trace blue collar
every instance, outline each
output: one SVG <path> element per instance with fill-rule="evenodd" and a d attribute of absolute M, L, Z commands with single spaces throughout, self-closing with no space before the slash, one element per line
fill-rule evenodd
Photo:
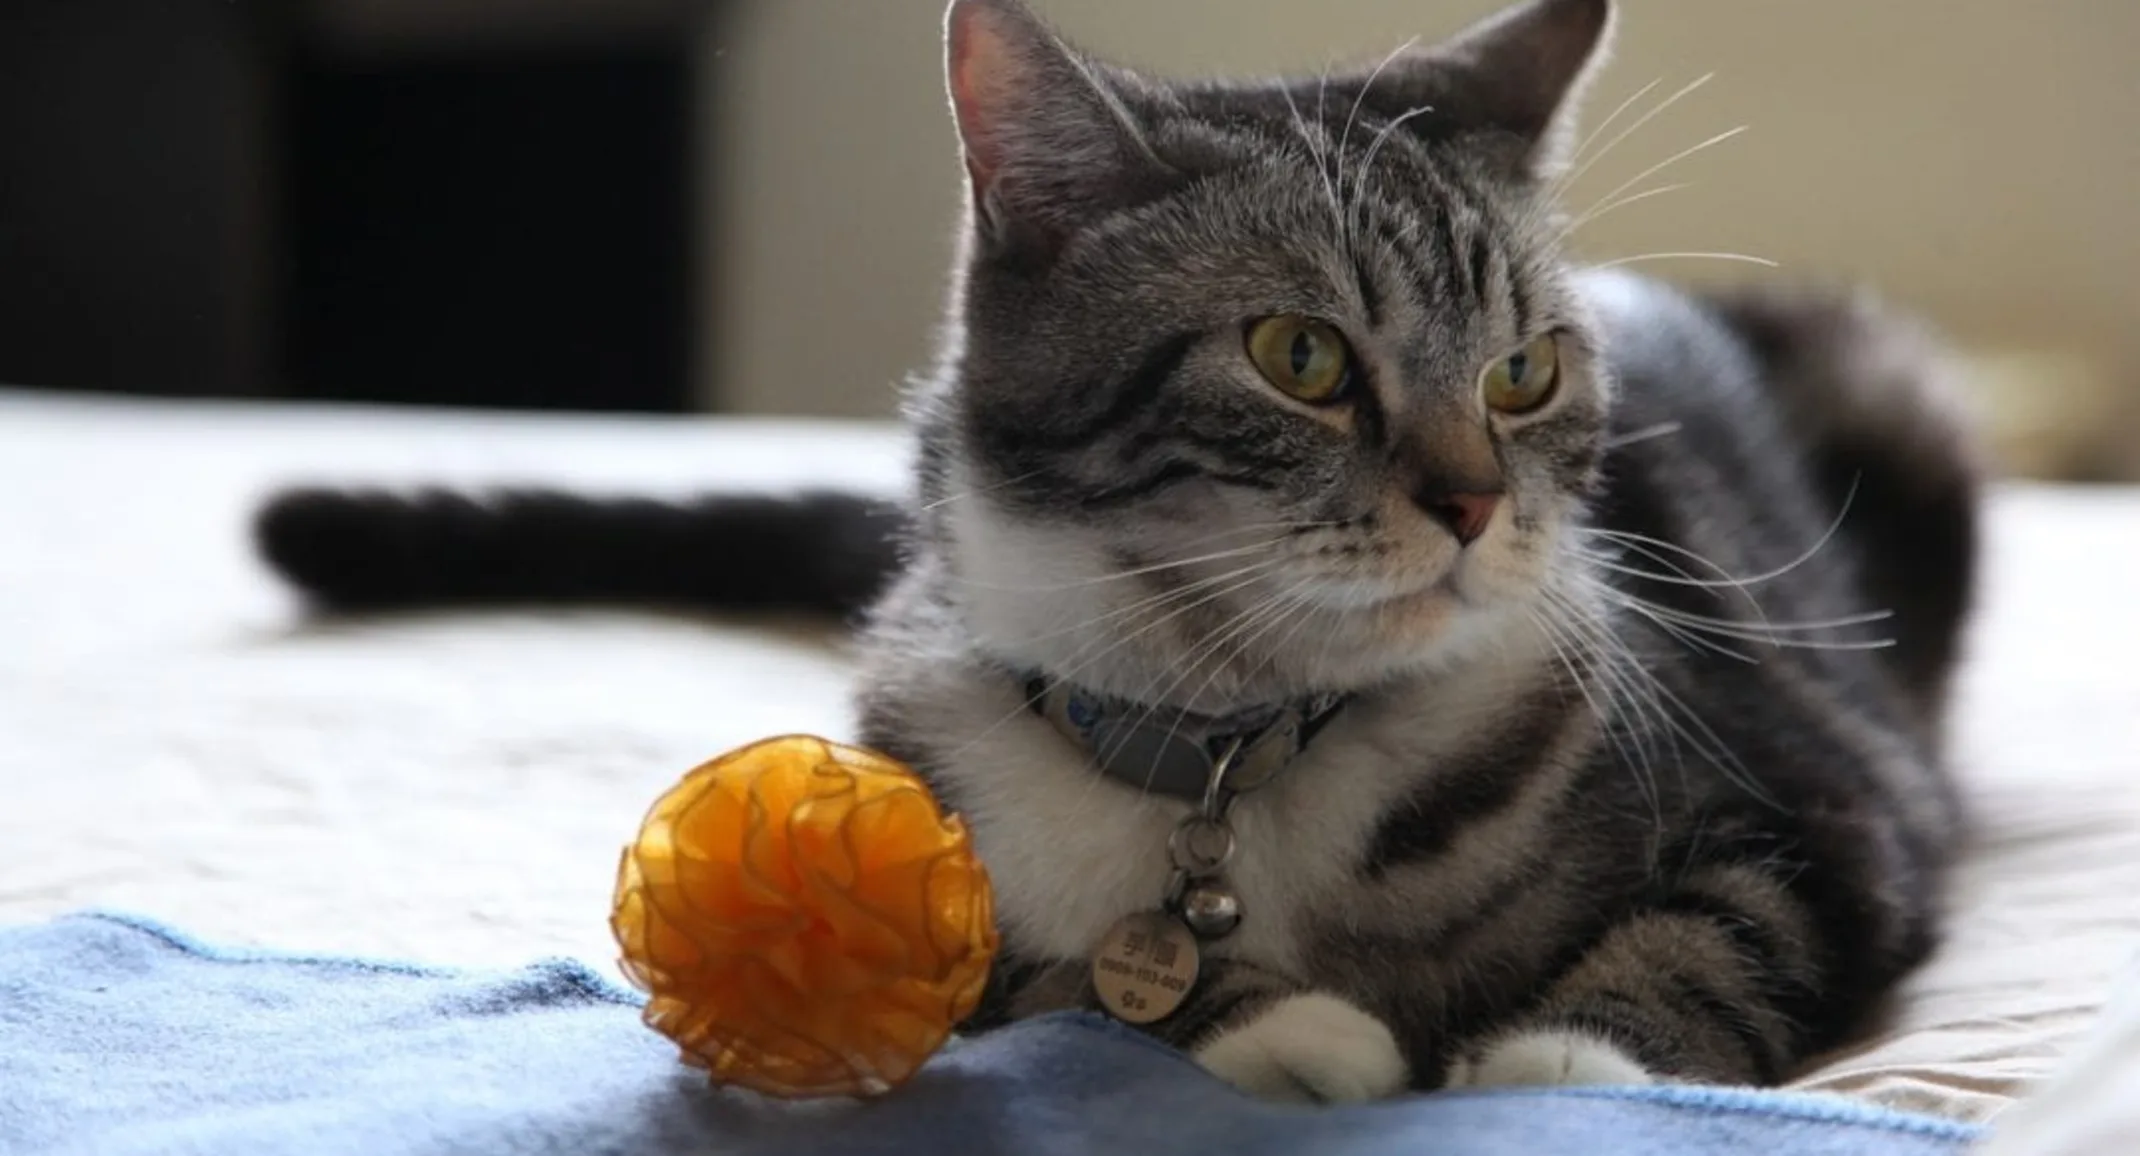
<path fill-rule="evenodd" d="M 1088 752 L 1095 770 L 1134 789 L 1194 802 L 1203 799 L 1219 757 L 1232 750 L 1234 769 L 1228 774 L 1228 788 L 1237 793 L 1263 786 L 1284 769 L 1349 700 L 1348 695 L 1328 694 L 1288 704 L 1261 706 L 1216 716 L 1128 701 L 1031 676 L 1025 682 L 1029 705 L 1071 741 Z"/>

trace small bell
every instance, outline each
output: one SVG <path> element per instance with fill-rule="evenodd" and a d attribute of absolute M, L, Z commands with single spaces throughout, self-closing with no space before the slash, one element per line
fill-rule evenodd
<path fill-rule="evenodd" d="M 1199 938 L 1212 939 L 1224 937 L 1237 927 L 1241 919 L 1241 908 L 1237 897 L 1229 888 L 1213 883 L 1200 883 L 1190 887 L 1183 893 L 1181 901 L 1181 918 Z"/>

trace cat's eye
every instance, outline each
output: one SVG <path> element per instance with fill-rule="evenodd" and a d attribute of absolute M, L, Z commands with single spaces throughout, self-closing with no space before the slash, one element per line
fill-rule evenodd
<path fill-rule="evenodd" d="M 1250 326 L 1246 335 L 1247 352 L 1259 372 L 1276 388 L 1294 399 L 1313 404 L 1329 404 L 1341 399 L 1351 384 L 1353 371 L 1350 347 L 1334 326 L 1305 316 L 1285 315 L 1261 319 Z"/>
<path fill-rule="evenodd" d="M 1492 363 L 1485 370 L 1481 384 L 1483 400 L 1490 409 L 1505 414 L 1522 414 L 1541 408 L 1552 396 L 1557 386 L 1560 374 L 1557 339 L 1550 333 L 1534 339 L 1515 352 Z"/>

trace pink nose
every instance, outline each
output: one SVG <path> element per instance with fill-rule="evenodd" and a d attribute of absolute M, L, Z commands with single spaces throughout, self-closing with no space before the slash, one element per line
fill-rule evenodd
<path fill-rule="evenodd" d="M 1485 532 L 1501 497 L 1500 493 L 1444 493 L 1421 497 L 1419 504 L 1424 511 L 1447 527 L 1461 545 L 1468 546 Z"/>

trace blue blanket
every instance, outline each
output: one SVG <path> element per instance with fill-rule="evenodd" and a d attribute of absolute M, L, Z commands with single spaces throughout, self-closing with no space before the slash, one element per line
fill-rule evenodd
<path fill-rule="evenodd" d="M 0 1153 L 14 1154 L 285 1153 L 368 1156 L 416 1153 L 741 1156 L 762 1153 L 1106 1153 L 1163 1156 L 1174 1153 L 1482 1156 L 1571 1152 L 1594 1156 L 1756 1152 L 1766 1156 L 1952 1156 L 1970 1145 L 1972 1128 L 1819 1098 L 1695 1089 L 1514 1090 L 1426 1096 L 1376 1106 L 1321 1110 L 1268 1106 L 1238 1096 L 1177 1054 L 1095 1017 L 1064 1016 L 1034 1021 L 946 1049 L 911 1085 L 876 1103 L 779 1104 L 711 1088 L 638 1020 L 636 1000 L 578 964 L 546 962 L 507 974 L 454 973 L 401 965 L 213 950 L 142 920 L 83 915 L 0 932 Z"/>

